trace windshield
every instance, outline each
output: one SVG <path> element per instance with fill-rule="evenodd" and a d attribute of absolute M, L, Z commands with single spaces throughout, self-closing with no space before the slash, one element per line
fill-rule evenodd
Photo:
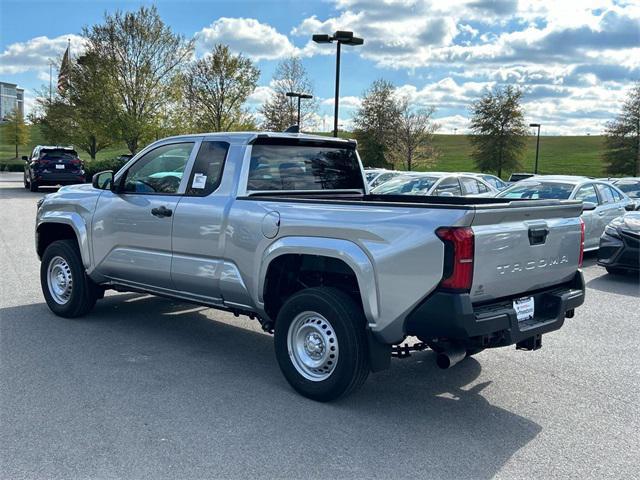
<path fill-rule="evenodd" d="M 547 199 L 568 200 L 575 186 L 571 184 L 552 182 L 521 182 L 497 195 L 498 197 L 516 199 Z"/>
<path fill-rule="evenodd" d="M 640 198 L 640 180 L 635 182 L 621 182 L 615 183 L 616 187 L 627 195 L 632 198 Z"/>
<path fill-rule="evenodd" d="M 411 176 L 400 176 L 388 181 L 374 189 L 373 189 L 372 193 L 377 194 L 400 194 L 421 195 L 425 195 L 438 179 L 438 177 L 421 176 L 417 177 Z"/>
<path fill-rule="evenodd" d="M 296 190 L 324 190 L 349 189 L 364 190 L 361 167 L 354 149 L 324 146 L 264 144 L 254 144 L 252 148 L 247 189 L 255 191 Z"/>
<path fill-rule="evenodd" d="M 369 172 L 365 172 L 365 174 L 367 182 L 370 182 L 379 175 L 379 172 L 371 171 L 367 171 Z"/>

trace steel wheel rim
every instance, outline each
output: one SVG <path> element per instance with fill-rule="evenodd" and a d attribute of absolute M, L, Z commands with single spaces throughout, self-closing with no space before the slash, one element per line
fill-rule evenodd
<path fill-rule="evenodd" d="M 55 302 L 61 305 L 65 304 L 70 300 L 73 288 L 73 279 L 70 266 L 64 258 L 56 255 L 49 263 L 47 271 L 47 281 L 49 293 Z"/>
<path fill-rule="evenodd" d="M 326 380 L 334 371 L 338 361 L 339 353 L 338 339 L 332 326 L 326 318 L 317 312 L 307 311 L 299 314 L 295 317 L 289 328 L 287 338 L 288 352 L 292 363 L 298 372 L 306 379 L 317 382 Z"/>

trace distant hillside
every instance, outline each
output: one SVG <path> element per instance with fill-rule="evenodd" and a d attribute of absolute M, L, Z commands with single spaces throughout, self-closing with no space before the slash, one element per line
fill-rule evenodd
<path fill-rule="evenodd" d="M 604 166 L 602 162 L 603 136 L 545 136 L 540 138 L 539 172 L 545 174 L 571 174 L 592 176 L 596 177 L 604 175 Z M 442 155 L 433 170 L 444 171 L 475 171 L 470 155 L 472 149 L 467 135 L 435 135 L 435 143 Z M 22 162 L 14 159 L 15 152 L 13 146 L 0 139 L 0 170 L 4 170 L 6 166 L 21 170 Z M 522 162 L 521 171 L 533 171 L 535 158 L 535 137 L 529 137 L 525 154 Z M 20 148 L 20 156 L 29 154 L 33 146 L 44 143 L 38 127 L 30 126 L 31 136 L 30 145 Z M 113 158 L 128 151 L 124 145 L 117 145 L 99 152 L 98 159 Z M 88 155 L 80 151 L 80 155 L 85 161 L 89 161 Z M 354 136 L 347 132 L 341 132 L 341 137 L 349 137 Z M 511 172 L 503 172 L 506 177 Z"/>

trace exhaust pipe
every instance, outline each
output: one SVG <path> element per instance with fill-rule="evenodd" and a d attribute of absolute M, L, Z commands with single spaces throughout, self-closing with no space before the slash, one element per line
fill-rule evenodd
<path fill-rule="evenodd" d="M 436 364 L 442 369 L 447 369 L 455 365 L 466 357 L 466 350 L 463 346 L 457 345 L 449 345 L 447 348 L 437 354 L 436 359 Z"/>

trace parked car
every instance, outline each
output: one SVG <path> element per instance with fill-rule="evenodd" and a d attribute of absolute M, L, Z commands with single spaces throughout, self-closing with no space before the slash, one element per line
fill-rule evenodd
<path fill-rule="evenodd" d="M 510 184 L 504 181 L 495 175 L 480 173 L 467 172 L 464 174 L 473 176 L 482 179 L 489 184 L 499 191 L 506 189 Z"/>
<path fill-rule="evenodd" d="M 447 172 L 413 172 L 400 175 L 371 190 L 371 194 L 400 195 L 455 196 L 492 197 L 499 191 L 486 181 L 473 175 Z"/>
<path fill-rule="evenodd" d="M 369 188 L 372 189 L 377 187 L 392 179 L 397 177 L 403 174 L 403 172 L 397 171 L 384 171 L 378 175 L 375 179 L 369 182 Z"/>
<path fill-rule="evenodd" d="M 512 173 L 509 179 L 509 183 L 514 183 L 532 177 L 537 175 L 533 173 Z"/>
<path fill-rule="evenodd" d="M 368 184 L 372 184 L 370 183 L 375 180 L 377 177 L 383 173 L 388 172 L 388 170 L 380 168 L 366 168 L 365 170 L 364 168 L 365 177 Z"/>
<path fill-rule="evenodd" d="M 542 208 L 535 202 L 488 198 L 451 198 L 368 195 L 354 141 L 309 135 L 242 132 L 190 135 L 168 138 L 149 145 L 116 173 L 107 170 L 94 175 L 92 184 L 64 187 L 38 201 L 35 232 L 42 290 L 49 309 L 64 318 L 87 315 L 106 289 L 154 294 L 256 317 L 267 332 L 274 332 L 276 358 L 287 381 L 302 395 L 325 402 L 347 394 L 362 384 L 370 372 L 388 368 L 393 346 L 415 335 L 435 350 L 438 365 L 445 369 L 482 349 L 514 345 L 526 351 L 540 348 L 542 335 L 560 328 L 584 300 L 584 281 L 580 269 L 583 245 L 580 202 L 550 201 Z"/>
<path fill-rule="evenodd" d="M 627 195 L 634 203 L 636 210 L 640 210 L 640 177 L 624 177 L 626 178 L 617 179 L 612 182 L 616 187 Z"/>
<path fill-rule="evenodd" d="M 608 272 L 612 274 L 618 274 L 630 271 L 638 272 L 640 269 L 640 212 L 626 212 L 626 214 L 615 219 L 608 224 L 600 240 L 600 247 L 598 253 L 598 264 L 605 267 Z"/>
<path fill-rule="evenodd" d="M 585 251 L 598 249 L 600 244 L 600 237 L 608 223 L 625 212 L 634 208 L 633 202 L 617 188 L 607 183 L 590 179 L 586 177 L 570 176 L 553 176 L 539 176 L 520 181 L 498 194 L 497 198 L 513 199 L 546 200 L 550 199 L 561 200 L 579 200 L 584 202 L 584 211 L 582 217 L 585 224 Z"/>
<path fill-rule="evenodd" d="M 70 146 L 48 146 L 38 145 L 34 149 L 29 157 L 23 156 L 22 158 L 25 162 L 23 179 L 24 187 L 29 189 L 33 192 L 37 192 L 40 186 L 48 186 L 76 184 L 85 182 L 84 170 L 83 164 L 74 148 Z"/>

